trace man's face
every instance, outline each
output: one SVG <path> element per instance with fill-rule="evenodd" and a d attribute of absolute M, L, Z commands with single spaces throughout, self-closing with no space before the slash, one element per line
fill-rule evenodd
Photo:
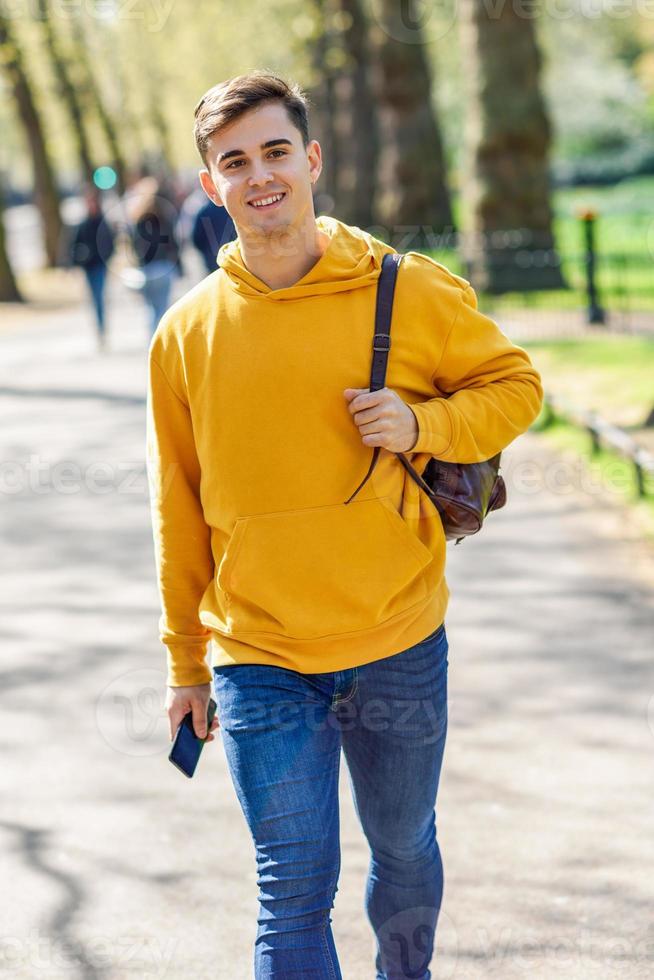
<path fill-rule="evenodd" d="M 305 149 L 299 130 L 293 125 L 283 104 L 279 102 L 267 102 L 246 112 L 210 140 L 207 155 L 207 170 L 200 171 L 200 179 L 204 190 L 213 202 L 225 207 L 239 232 L 267 237 L 302 227 L 308 213 L 313 216 L 312 184 L 317 179 L 321 169 L 321 151 L 318 142 L 313 139 Z M 279 199 L 268 205 L 256 204 L 271 197 Z"/>

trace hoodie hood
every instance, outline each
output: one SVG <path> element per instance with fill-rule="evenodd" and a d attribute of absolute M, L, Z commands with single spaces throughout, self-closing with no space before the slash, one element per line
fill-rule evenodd
<path fill-rule="evenodd" d="M 263 298 L 276 301 L 294 300 L 319 295 L 346 291 L 373 284 L 378 279 L 384 254 L 391 253 L 396 250 L 356 226 L 348 225 L 331 216 L 320 215 L 316 220 L 318 227 L 330 236 L 330 241 L 325 251 L 305 276 L 289 287 L 273 289 L 259 279 L 246 268 L 241 253 L 238 239 L 225 243 L 218 252 L 218 264 L 225 274 L 232 288 L 244 296 Z"/>

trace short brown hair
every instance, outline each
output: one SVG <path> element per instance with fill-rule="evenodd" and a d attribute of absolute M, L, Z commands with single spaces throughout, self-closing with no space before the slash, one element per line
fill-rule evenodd
<path fill-rule="evenodd" d="M 288 83 L 271 71 L 260 69 L 237 76 L 213 86 L 202 96 L 195 109 L 194 137 L 199 154 L 205 163 L 209 142 L 212 136 L 248 110 L 266 101 L 278 100 L 284 105 L 292 124 L 300 131 L 305 149 L 309 142 L 308 121 L 309 100 L 298 84 L 294 82 Z"/>

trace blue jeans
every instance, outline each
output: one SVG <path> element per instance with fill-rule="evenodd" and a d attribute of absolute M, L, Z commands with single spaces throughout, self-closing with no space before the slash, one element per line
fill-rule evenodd
<path fill-rule="evenodd" d="M 338 782 L 341 746 L 345 756 L 356 812 L 371 852 L 365 899 L 366 912 L 376 937 L 376 980 L 431 980 L 429 966 L 443 890 L 443 868 L 436 833 L 435 806 L 447 729 L 448 644 L 444 623 L 423 641 L 393 656 L 337 672 L 305 674 L 276 666 L 248 664 L 213 667 L 213 686 L 221 734 L 231 778 L 254 843 L 259 894 L 258 928 L 254 948 L 254 972 L 257 980 L 342 978 L 331 929 L 331 915 L 340 869 Z"/>
<path fill-rule="evenodd" d="M 150 334 L 154 334 L 160 320 L 170 304 L 170 298 L 173 279 L 176 274 L 176 266 L 174 262 L 167 260 L 155 260 L 142 267 L 146 278 L 142 290 L 143 295 L 149 308 L 150 316 Z"/>
<path fill-rule="evenodd" d="M 105 264 L 101 263 L 84 269 L 93 304 L 97 327 L 99 336 L 103 337 L 105 332 L 105 311 L 104 296 L 107 268 Z"/>

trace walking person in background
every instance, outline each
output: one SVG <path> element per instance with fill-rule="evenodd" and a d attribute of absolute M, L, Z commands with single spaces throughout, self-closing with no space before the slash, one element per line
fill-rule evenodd
<path fill-rule="evenodd" d="M 105 290 L 107 270 L 107 264 L 114 251 L 115 243 L 115 235 L 102 210 L 100 191 L 91 185 L 86 187 L 84 196 L 86 216 L 75 228 L 70 247 L 70 259 L 72 264 L 81 268 L 84 272 L 92 301 L 97 329 L 97 342 L 99 351 L 106 349 L 106 327 Z"/>
<path fill-rule="evenodd" d="M 131 223 L 130 231 L 133 248 L 142 273 L 139 287 L 149 309 L 149 328 L 152 335 L 169 305 L 173 281 L 181 272 L 181 257 L 176 228 L 178 213 L 172 194 L 164 184 L 152 175 L 143 178 L 130 190 L 126 203 L 127 212 Z"/>
<path fill-rule="evenodd" d="M 433 455 L 451 462 L 480 462 L 501 451 L 535 420 L 542 402 L 542 385 L 528 355 L 479 310 L 471 284 L 423 254 L 408 252 L 403 259 L 396 286 L 387 387 L 369 391 L 377 287 L 383 258 L 395 249 L 357 227 L 314 212 L 312 189 L 323 168 L 321 145 L 308 135 L 307 100 L 299 88 L 264 70 L 240 76 L 209 89 L 196 108 L 195 139 L 204 166 L 199 177 L 208 197 L 232 216 L 239 238 L 220 247 L 217 270 L 175 303 L 161 321 L 150 344 L 147 410 L 147 463 L 161 609 L 160 638 L 167 648 L 167 708 L 171 738 L 189 711 L 198 737 L 208 739 L 207 710 L 213 680 L 219 727 L 231 777 L 254 844 L 260 900 L 253 966 L 257 980 L 288 977 L 337 980 L 341 975 L 329 918 L 340 872 L 338 773 L 343 749 L 358 818 L 371 852 L 365 910 L 376 937 L 376 980 L 427 980 L 443 890 L 443 868 L 436 830 L 435 805 L 447 728 L 446 541 L 439 515 L 394 455 L 404 451 L 420 473 Z M 378 446 L 382 451 L 365 493 L 346 506 Z"/>
<path fill-rule="evenodd" d="M 207 273 L 215 272 L 217 265 L 217 256 L 220 247 L 227 242 L 231 241 L 237 237 L 235 226 L 229 214 L 223 206 L 218 206 L 208 199 L 197 212 L 193 221 L 192 234 L 192 243 L 202 256 Z"/>

